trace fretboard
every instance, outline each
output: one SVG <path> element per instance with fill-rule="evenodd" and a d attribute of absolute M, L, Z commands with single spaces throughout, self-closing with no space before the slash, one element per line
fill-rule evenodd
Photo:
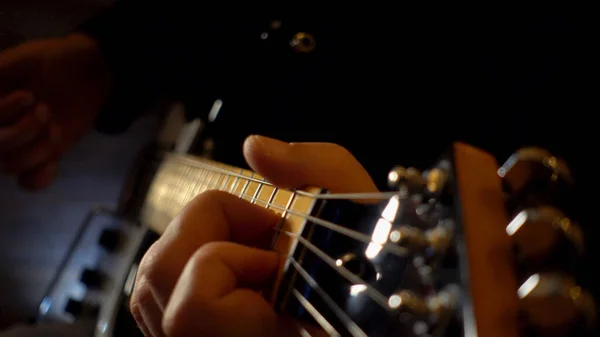
<path fill-rule="evenodd" d="M 265 181 L 264 178 L 250 171 L 211 161 L 203 158 L 185 155 L 169 154 L 162 163 L 150 187 L 141 216 L 142 223 L 159 233 L 163 232 L 174 217 L 196 196 L 206 191 L 217 190 L 228 192 L 252 203 L 272 210 L 286 219 L 283 229 L 299 234 L 305 223 L 304 215 L 310 213 L 315 200 L 305 195 L 299 195 L 291 191 L 280 189 Z M 292 247 L 286 247 L 282 242 L 281 252 Z M 318 189 L 309 189 L 308 192 L 316 192 Z"/>

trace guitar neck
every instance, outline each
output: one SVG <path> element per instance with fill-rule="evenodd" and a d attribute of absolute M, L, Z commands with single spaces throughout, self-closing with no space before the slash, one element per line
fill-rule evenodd
<path fill-rule="evenodd" d="M 169 154 L 160 166 L 150 187 L 141 215 L 142 224 L 148 226 L 161 235 L 173 219 L 194 197 L 206 191 L 217 190 L 228 192 L 252 203 L 272 210 L 286 219 L 285 229 L 295 233 L 299 233 L 305 221 L 304 215 L 310 214 L 315 200 L 305 195 L 299 195 L 293 191 L 280 189 L 267 182 L 264 178 L 253 172 L 202 158 L 188 155 Z M 316 189 L 309 189 L 308 192 L 316 192 Z"/>

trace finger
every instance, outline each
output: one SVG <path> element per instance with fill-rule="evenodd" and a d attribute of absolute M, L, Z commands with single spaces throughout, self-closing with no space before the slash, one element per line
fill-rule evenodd
<path fill-rule="evenodd" d="M 146 279 L 141 279 L 137 289 L 139 293 L 138 297 L 138 301 L 135 305 L 131 307 L 131 312 L 139 327 L 141 329 L 145 336 L 164 336 L 161 325 L 163 314 L 162 310 L 158 305 L 154 296 L 151 290 L 148 286 Z"/>
<path fill-rule="evenodd" d="M 47 124 L 50 118 L 48 107 L 44 104 L 40 104 L 35 107 L 32 114 L 25 114 L 15 125 L 3 128 L 0 128 L 0 154 L 17 150 L 21 147 L 23 147 L 37 138 Z"/>
<path fill-rule="evenodd" d="M 140 264 L 139 273 L 140 277 L 146 277 L 160 307 L 164 308 L 181 273 L 186 263 L 198 247 L 213 241 L 232 241 L 251 246 L 266 246 L 272 239 L 274 233 L 273 228 L 281 218 L 271 211 L 244 201 L 228 193 L 217 191 L 211 191 L 202 194 L 194 199 L 172 222 L 158 241 L 154 243 L 146 253 Z M 131 302 L 133 306 L 137 300 L 137 294 L 134 290 Z"/>
<path fill-rule="evenodd" d="M 7 93 L 14 90 L 14 88 L 21 87 L 29 76 L 35 69 L 29 59 L 28 55 L 38 55 L 35 53 L 24 53 L 22 47 L 17 47 L 5 50 L 0 53 L 0 93 Z"/>
<path fill-rule="evenodd" d="M 56 147 L 57 141 L 60 137 L 60 129 L 55 125 L 51 125 L 47 133 L 36 141 L 29 147 L 12 152 L 5 157 L 3 161 L 3 169 L 5 173 L 14 174 L 22 173 L 31 170 L 40 165 L 52 159 L 56 156 Z"/>
<path fill-rule="evenodd" d="M 269 304 L 255 289 L 260 289 L 273 280 L 281 259 L 276 253 L 227 242 L 213 242 L 202 247 L 195 253 L 186 266 L 166 308 L 163 323 L 164 332 L 170 336 L 194 335 L 207 336 L 281 336 L 282 324 Z M 287 330 L 287 336 L 293 330 Z"/>
<path fill-rule="evenodd" d="M 15 91 L 7 96 L 0 99 L 0 125 L 7 125 L 11 124 L 15 122 L 26 113 L 27 113 L 34 103 L 34 98 L 32 93 L 27 91 Z"/>
<path fill-rule="evenodd" d="M 49 186 L 53 182 L 57 175 L 58 171 L 58 162 L 55 160 L 51 160 L 48 162 L 46 162 L 30 171 L 28 171 L 19 175 L 18 180 L 19 185 L 24 189 L 34 191 L 43 189 Z"/>
<path fill-rule="evenodd" d="M 287 143 L 261 136 L 249 136 L 244 143 L 244 156 L 252 169 L 277 186 L 284 188 L 298 188 L 308 186 L 322 187 L 337 193 L 366 192 L 378 192 L 377 187 L 361 164 L 345 149 L 339 145 L 328 143 Z"/>

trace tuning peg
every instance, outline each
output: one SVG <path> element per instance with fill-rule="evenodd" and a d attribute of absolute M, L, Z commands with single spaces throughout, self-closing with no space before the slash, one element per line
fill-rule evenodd
<path fill-rule="evenodd" d="M 424 231 L 415 227 L 404 225 L 397 228 L 391 231 L 389 237 L 390 241 L 406 248 L 411 251 L 416 253 L 425 252 L 429 255 L 436 255 L 445 251 L 451 242 L 453 234 L 453 225 L 447 222 L 442 222 L 442 225 L 439 225 L 431 229 Z"/>
<path fill-rule="evenodd" d="M 440 195 L 446 186 L 447 181 L 448 177 L 448 172 L 442 168 L 437 167 L 425 172 L 424 174 L 426 181 L 426 188 L 429 193 L 433 195 Z"/>
<path fill-rule="evenodd" d="M 531 147 L 521 149 L 511 156 L 498 170 L 498 175 L 503 178 L 505 184 L 508 188 L 511 197 L 515 198 L 532 197 L 546 199 L 556 197 L 556 189 L 560 186 L 569 186 L 573 184 L 573 179 L 567 164 L 547 151 L 539 148 Z"/>
<path fill-rule="evenodd" d="M 458 286 L 450 284 L 438 292 L 432 295 L 424 297 L 420 296 L 414 292 L 409 290 L 403 290 L 396 293 L 388 298 L 388 305 L 390 309 L 413 314 L 419 316 L 424 316 L 430 314 L 439 315 L 445 312 L 453 310 L 457 308 L 459 300 L 460 291 Z"/>
<path fill-rule="evenodd" d="M 411 167 L 407 168 L 400 166 L 396 166 L 389 172 L 388 177 L 388 185 L 392 188 L 399 188 L 405 186 L 411 191 L 415 191 L 419 190 L 425 186 L 425 181 L 420 171 L 416 169 Z"/>
<path fill-rule="evenodd" d="M 518 289 L 518 295 L 522 312 L 524 316 L 526 328 L 541 332 L 545 335 L 556 336 L 563 336 L 572 331 L 582 320 L 588 328 L 593 324 L 596 318 L 596 312 L 594 299 L 571 279 L 563 275 L 551 273 L 538 273 L 530 276 Z"/>
<path fill-rule="evenodd" d="M 584 250 L 584 242 L 583 233 L 579 225 L 566 216 L 556 208 L 547 206 L 531 208 L 524 209 L 515 216 L 506 228 L 506 232 L 513 239 L 517 252 L 517 258 L 520 263 L 531 266 L 535 266 L 547 261 L 554 254 L 561 252 L 559 248 L 563 242 L 567 242 L 577 255 L 582 255 Z M 568 253 L 567 251 L 563 251 L 562 253 Z"/>

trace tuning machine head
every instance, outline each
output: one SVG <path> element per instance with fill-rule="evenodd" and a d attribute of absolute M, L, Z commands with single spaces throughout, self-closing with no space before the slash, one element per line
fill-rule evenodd
<path fill-rule="evenodd" d="M 596 309 L 593 298 L 570 278 L 560 274 L 552 273 L 535 273 L 525 280 L 517 290 L 525 327 L 550 336 L 559 336 L 564 335 L 580 322 L 585 322 L 584 326 L 591 327 L 596 319 Z"/>
<path fill-rule="evenodd" d="M 551 262 L 552 256 L 561 255 L 560 258 L 576 257 L 581 256 L 584 251 L 584 240 L 582 231 L 578 224 L 554 207 L 542 206 L 541 207 L 527 208 L 519 212 L 510 222 L 506 228 L 507 234 L 513 239 L 519 264 L 529 267 L 539 267 L 546 263 Z"/>
<path fill-rule="evenodd" d="M 399 318 L 408 321 L 404 323 L 412 324 L 415 335 L 421 336 L 428 336 L 430 332 L 431 327 L 441 320 L 448 319 L 458 308 L 461 301 L 461 292 L 460 287 L 453 284 L 450 284 L 439 290 L 424 296 L 413 291 L 409 290 L 401 290 L 391 295 L 388 299 L 387 304 L 391 312 L 397 314 Z"/>
<path fill-rule="evenodd" d="M 420 171 L 412 167 L 406 168 L 402 166 L 395 166 L 388 174 L 388 185 L 392 188 L 398 189 L 402 188 L 406 188 L 409 192 L 413 192 L 420 191 L 423 187 L 425 185 L 425 181 Z"/>
<path fill-rule="evenodd" d="M 419 229 L 412 226 L 406 225 L 401 226 L 391 231 L 389 238 L 390 241 L 408 249 L 410 252 L 417 253 L 426 253 L 426 255 L 431 255 L 436 256 L 444 253 L 449 246 L 453 237 L 453 226 L 447 221 L 430 229 L 424 230 Z"/>
<path fill-rule="evenodd" d="M 447 168 L 448 164 L 443 162 L 439 165 L 422 173 L 418 169 L 411 167 L 407 168 L 400 166 L 395 167 L 388 173 L 388 184 L 391 188 L 400 189 L 404 188 L 409 192 L 413 193 L 418 192 L 423 192 L 431 196 L 440 196 L 447 185 L 447 181 L 449 176 Z"/>
<path fill-rule="evenodd" d="M 513 203 L 540 204 L 555 203 L 560 197 L 561 189 L 567 189 L 573 185 L 573 178 L 570 170 L 568 166 L 562 159 L 555 156 L 543 149 L 534 147 L 527 147 L 519 150 L 508 159 L 498 170 L 498 174 L 503 180 L 510 198 L 514 200 Z"/>

